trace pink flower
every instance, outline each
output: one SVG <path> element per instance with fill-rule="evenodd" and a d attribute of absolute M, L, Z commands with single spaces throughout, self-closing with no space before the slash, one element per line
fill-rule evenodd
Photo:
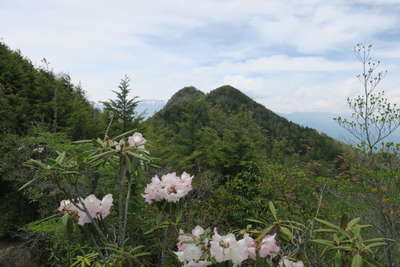
<path fill-rule="evenodd" d="M 199 238 L 201 234 L 202 235 L 204 233 L 204 229 L 200 226 L 198 225 L 192 230 L 192 234 L 197 237 Z"/>
<path fill-rule="evenodd" d="M 146 186 L 143 196 L 146 202 L 150 204 L 157 201 L 165 200 L 169 202 L 175 202 L 179 201 L 182 197 L 186 196 L 192 189 L 191 183 L 193 178 L 194 177 L 184 172 L 181 177 L 178 177 L 175 172 L 164 175 L 159 180 L 158 176 L 153 177 L 150 183 Z"/>
<path fill-rule="evenodd" d="M 194 244 L 186 244 L 183 249 L 177 252 L 174 252 L 177 256 L 179 260 L 179 261 L 183 262 L 196 261 L 200 259 L 203 253 L 201 249 L 201 248 Z"/>
<path fill-rule="evenodd" d="M 192 231 L 192 235 L 186 234 L 185 235 L 181 229 L 178 237 L 178 241 L 177 248 L 178 246 L 178 251 L 181 251 L 185 249 L 189 242 L 195 242 L 196 240 L 200 240 L 200 236 L 204 233 L 204 229 L 201 226 L 197 225 Z"/>
<path fill-rule="evenodd" d="M 300 261 L 294 262 L 289 260 L 288 257 L 283 257 L 283 258 L 279 263 L 279 267 L 304 267 L 304 265 L 302 261 Z"/>
<path fill-rule="evenodd" d="M 107 217 L 110 213 L 111 208 L 113 204 L 113 199 L 112 194 L 108 194 L 104 196 L 97 211 L 97 216 L 101 216 L 101 218 L 103 218 Z"/>
<path fill-rule="evenodd" d="M 158 201 L 162 200 L 161 193 L 161 181 L 158 176 L 154 176 L 151 181 L 146 187 L 144 193 L 142 195 L 147 203 L 151 204 L 154 201 Z"/>
<path fill-rule="evenodd" d="M 213 256 L 217 262 L 232 261 L 233 266 L 237 266 L 247 259 L 249 255 L 247 249 L 247 248 L 243 242 L 239 244 L 234 235 L 230 233 L 224 236 L 219 235 L 216 229 L 214 229 L 214 234 L 212 239 L 210 242 L 210 250 L 211 256 Z"/>
<path fill-rule="evenodd" d="M 256 241 L 246 233 L 242 239 L 238 241 L 239 246 L 245 251 L 247 252 L 248 257 L 254 260 L 256 260 Z"/>
<path fill-rule="evenodd" d="M 115 146 L 115 149 L 119 150 L 123 150 L 124 148 L 133 147 L 144 152 L 149 153 L 145 148 L 145 143 L 146 145 L 147 141 L 140 132 L 135 132 L 133 135 L 128 137 L 127 142 L 125 142 L 125 139 L 121 139 L 119 142 L 114 141 L 110 144 L 113 146 Z"/>
<path fill-rule="evenodd" d="M 132 136 L 128 137 L 128 142 L 129 146 L 133 146 L 138 148 L 139 150 L 146 151 L 144 146 L 147 142 L 147 141 L 140 132 L 135 132 Z"/>
<path fill-rule="evenodd" d="M 265 236 L 262 241 L 261 244 L 259 252 L 260 257 L 264 257 L 262 258 L 268 257 L 273 258 L 277 255 L 280 250 L 280 248 L 276 243 L 276 242 L 275 238 L 276 234 L 272 235 L 265 235 Z"/>
<path fill-rule="evenodd" d="M 111 194 L 108 194 L 100 201 L 95 195 L 91 194 L 84 199 L 79 199 L 78 203 L 74 204 L 69 200 L 62 200 L 58 209 L 60 212 L 74 214 L 78 215 L 78 224 L 83 225 L 91 222 L 90 217 L 93 219 L 103 219 L 110 214 L 110 210 L 112 206 L 113 199 Z M 87 211 L 85 211 L 85 206 Z"/>
<path fill-rule="evenodd" d="M 185 267 L 201 267 L 211 265 L 211 262 L 207 260 L 208 254 L 204 251 L 208 246 L 208 239 L 201 239 L 204 237 L 200 236 L 204 233 L 204 229 L 200 226 L 196 226 L 192 231 L 192 234 L 185 234 L 181 229 L 178 238 L 178 245 L 177 243 L 178 251 L 174 252 L 177 256 L 179 261 L 183 263 Z"/>

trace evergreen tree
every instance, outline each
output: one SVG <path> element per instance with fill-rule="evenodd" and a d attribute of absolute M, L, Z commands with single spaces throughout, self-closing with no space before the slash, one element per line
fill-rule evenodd
<path fill-rule="evenodd" d="M 120 122 L 122 125 L 121 130 L 124 132 L 136 127 L 137 127 L 140 122 L 144 118 L 140 115 L 136 114 L 135 110 L 139 102 L 137 96 L 132 97 L 134 98 L 129 98 L 130 91 L 129 86 L 130 79 L 126 74 L 125 77 L 121 79 L 120 83 L 118 87 L 118 91 L 113 91 L 118 98 L 114 100 L 110 99 L 109 101 L 102 102 L 105 107 L 105 111 L 111 113 L 114 120 Z"/>

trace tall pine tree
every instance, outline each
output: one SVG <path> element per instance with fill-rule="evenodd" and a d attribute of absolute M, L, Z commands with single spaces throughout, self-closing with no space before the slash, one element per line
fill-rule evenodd
<path fill-rule="evenodd" d="M 130 99 L 129 95 L 130 91 L 129 86 L 130 79 L 126 74 L 121 80 L 117 91 L 113 91 L 117 97 L 115 100 L 110 99 L 109 101 L 102 102 L 105 107 L 105 111 L 110 113 L 113 117 L 114 122 L 117 122 L 118 126 L 116 128 L 124 132 L 138 127 L 139 124 L 143 118 L 140 114 L 137 114 L 135 110 L 139 102 L 137 95 Z"/>

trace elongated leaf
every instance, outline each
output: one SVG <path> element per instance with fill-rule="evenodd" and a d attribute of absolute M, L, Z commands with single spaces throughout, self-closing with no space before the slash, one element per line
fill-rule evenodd
<path fill-rule="evenodd" d="M 388 244 L 384 242 L 377 242 L 375 243 L 369 244 L 369 245 L 365 247 L 368 249 L 370 249 L 376 247 L 385 246 Z"/>
<path fill-rule="evenodd" d="M 333 229 L 317 229 L 315 230 L 314 231 L 314 232 L 321 233 L 336 233 L 337 231 Z"/>
<path fill-rule="evenodd" d="M 97 155 L 91 157 L 89 160 L 91 162 L 92 162 L 103 157 L 107 156 L 107 155 L 115 153 L 115 151 L 110 150 L 112 151 L 107 151 L 99 154 L 95 154 Z"/>
<path fill-rule="evenodd" d="M 289 241 L 291 241 L 293 239 L 293 235 L 292 233 L 288 228 L 284 227 L 280 227 L 280 230 L 284 236 L 286 236 Z"/>
<path fill-rule="evenodd" d="M 278 220 L 277 216 L 277 212 L 275 207 L 272 201 L 269 201 L 268 206 L 269 204 L 269 208 L 272 214 L 276 221 L 277 220 Z"/>
<path fill-rule="evenodd" d="M 351 267 L 362 267 L 362 263 L 363 261 L 361 255 L 357 254 L 353 256 Z"/>
<path fill-rule="evenodd" d="M 315 239 L 310 241 L 313 241 L 311 242 L 317 243 L 328 246 L 333 247 L 334 247 L 334 243 L 331 241 L 323 239 Z"/>
<path fill-rule="evenodd" d="M 145 161 L 149 161 L 149 159 L 142 155 L 138 153 L 135 153 L 131 151 L 127 151 L 128 154 L 134 157 Z"/>
<path fill-rule="evenodd" d="M 267 223 L 257 219 L 249 218 L 250 219 L 246 219 L 246 221 L 257 223 L 257 224 L 266 225 Z"/>
<path fill-rule="evenodd" d="M 73 141 L 72 144 L 80 144 L 87 143 L 91 143 L 94 141 L 92 140 L 80 140 L 76 141 Z"/>
<path fill-rule="evenodd" d="M 135 132 L 136 130 L 137 129 L 134 129 L 130 130 L 119 135 L 111 139 L 114 140 L 118 140 L 123 137 Z"/>
<path fill-rule="evenodd" d="M 340 227 L 333 224 L 327 221 L 317 218 L 315 218 L 316 221 L 321 223 L 327 226 L 335 229 L 340 230 Z"/>
<path fill-rule="evenodd" d="M 18 187 L 18 191 L 20 191 L 29 186 L 34 182 L 37 180 L 38 180 L 39 177 L 35 177 L 37 178 L 34 178 L 29 181 L 23 185 L 19 188 Z"/>
<path fill-rule="evenodd" d="M 356 218 L 351 220 L 347 225 L 346 230 L 349 230 L 350 229 L 359 222 L 360 222 L 361 218 L 359 217 Z"/>

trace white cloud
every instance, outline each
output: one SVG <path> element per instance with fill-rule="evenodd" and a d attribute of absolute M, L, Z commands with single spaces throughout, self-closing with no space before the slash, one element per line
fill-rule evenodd
<path fill-rule="evenodd" d="M 353 71 L 357 69 L 359 64 L 353 61 L 345 62 L 347 61 L 336 61 L 330 60 L 320 57 L 290 57 L 286 55 L 273 55 L 275 56 L 257 58 L 239 62 L 224 62 L 220 63 L 216 66 L 204 67 L 206 69 L 211 68 L 220 73 L 262 73 L 266 74 L 270 72 L 274 73 L 277 72 L 336 72 Z"/>
<path fill-rule="evenodd" d="M 363 41 L 377 42 L 390 48 L 375 55 L 393 58 L 388 79 L 398 76 L 400 71 L 398 40 L 389 45 L 380 39 L 389 31 L 395 37 L 399 20 L 397 12 L 400 6 L 397 0 L 358 0 L 354 1 L 342 0 L 247 0 L 218 0 L 188 1 L 180 0 L 158 1 L 123 1 L 113 2 L 102 0 L 61 0 L 57 1 L 45 0 L 32 1 L 4 0 L 0 2 L 0 25 L 7 25 L 1 29 L 0 36 L 14 49 L 19 49 L 36 63 L 45 56 L 56 72 L 63 71 L 69 73 L 74 81 L 81 81 L 91 100 L 98 101 L 113 97 L 111 90 L 116 88 L 121 77 L 125 74 L 131 75 L 133 92 L 142 98 L 166 99 L 183 86 L 193 85 L 205 91 L 229 83 L 243 90 L 277 111 L 305 111 L 338 109 L 350 90 L 347 80 L 358 72 L 359 66 L 352 57 L 351 48 L 356 42 Z M 391 86 L 388 93 L 399 87 Z"/>

